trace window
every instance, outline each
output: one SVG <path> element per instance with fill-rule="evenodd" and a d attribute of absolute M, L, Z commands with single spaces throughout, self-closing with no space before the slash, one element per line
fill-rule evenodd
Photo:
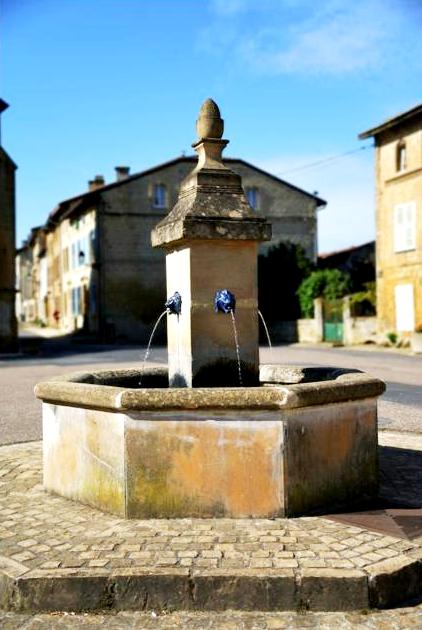
<path fill-rule="evenodd" d="M 93 260 L 91 256 L 91 246 L 89 237 L 85 236 L 72 244 L 71 249 L 71 268 L 74 269 L 86 264 L 90 264 Z"/>
<path fill-rule="evenodd" d="M 402 140 L 400 140 L 397 145 L 396 152 L 396 170 L 400 172 L 405 170 L 407 166 L 406 143 Z"/>
<path fill-rule="evenodd" d="M 165 184 L 155 184 L 154 186 L 153 203 L 154 207 L 159 208 L 167 208 L 167 192 Z"/>
<path fill-rule="evenodd" d="M 78 260 L 79 266 L 86 264 L 89 264 L 88 238 L 85 236 L 78 241 Z"/>
<path fill-rule="evenodd" d="M 402 252 L 416 249 L 416 205 L 414 201 L 406 203 L 398 204 L 394 207 L 394 252 Z"/>
<path fill-rule="evenodd" d="M 81 295 L 82 297 L 81 287 L 77 287 L 72 289 L 72 315 L 75 316 L 79 315 L 82 311 L 81 306 L 82 308 L 82 304 Z"/>
<path fill-rule="evenodd" d="M 77 267 L 78 266 L 77 255 L 77 245 L 76 243 L 72 243 L 71 250 L 71 267 L 72 269 Z"/>
<path fill-rule="evenodd" d="M 254 210 L 258 210 L 259 200 L 258 190 L 256 187 L 246 188 L 246 196 L 249 204 Z"/>
<path fill-rule="evenodd" d="M 89 239 L 89 260 L 91 263 L 95 262 L 96 258 L 96 237 L 95 230 L 91 230 L 89 234 L 88 241 Z"/>

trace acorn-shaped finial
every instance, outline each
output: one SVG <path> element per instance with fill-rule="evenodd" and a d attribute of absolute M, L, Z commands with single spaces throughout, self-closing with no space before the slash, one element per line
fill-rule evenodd
<path fill-rule="evenodd" d="M 212 99 L 209 98 L 205 100 L 200 109 L 199 116 L 196 125 L 197 134 L 200 139 L 205 138 L 221 139 L 224 131 L 224 121 L 221 117 L 219 107 Z"/>

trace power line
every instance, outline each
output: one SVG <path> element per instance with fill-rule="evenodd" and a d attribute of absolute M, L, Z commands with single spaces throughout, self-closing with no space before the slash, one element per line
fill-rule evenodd
<path fill-rule="evenodd" d="M 303 170 L 317 166 L 341 159 L 355 153 L 365 150 L 369 148 L 373 148 L 373 144 L 364 145 L 354 150 L 347 151 L 343 153 L 328 157 L 318 161 L 310 163 L 297 167 L 278 173 L 278 176 L 283 176 L 283 175 Z"/>

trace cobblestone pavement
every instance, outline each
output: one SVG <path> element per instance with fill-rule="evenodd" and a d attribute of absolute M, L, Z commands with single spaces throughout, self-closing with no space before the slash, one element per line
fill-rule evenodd
<path fill-rule="evenodd" d="M 364 528 L 345 526 L 323 518 L 311 518 L 243 521 L 224 519 L 215 521 L 190 519 L 170 521 L 125 521 L 78 504 L 44 494 L 41 484 L 41 444 L 28 443 L 0 448 L 0 510 L 4 517 L 0 525 L 0 553 L 36 575 L 51 575 L 60 570 L 75 575 L 118 570 L 135 571 L 141 566 L 148 565 L 158 571 L 178 567 L 202 571 L 257 567 L 270 571 L 282 566 L 291 571 L 324 567 L 353 567 L 363 569 L 386 558 L 398 558 L 418 552 L 422 537 L 410 541 L 384 535 Z M 422 628 L 422 605 L 385 611 L 367 611 L 334 613 L 306 612 L 283 612 L 275 613 L 228 611 L 224 612 L 119 612 L 115 614 L 75 614 L 71 613 L 21 614 L 0 611 L 0 630 L 24 630 L 89 627 L 157 629 L 188 628 L 194 630 L 258 630 L 282 628 L 306 628 L 331 629 L 366 628 L 371 629 Z M 406 449 L 422 449 L 422 439 L 413 435 L 385 433 L 380 438 L 388 449 L 396 451 L 394 475 L 397 493 L 420 500 L 421 493 L 416 470 L 409 476 Z"/>
<path fill-rule="evenodd" d="M 303 569 L 308 568 L 361 569 L 391 558 L 405 559 L 417 552 L 422 538 L 411 541 L 317 517 L 304 517 L 292 519 L 217 519 L 125 520 L 59 497 L 45 494 L 41 482 L 41 443 L 18 444 L 0 448 L 0 508 L 2 516 L 0 527 L 0 555 L 20 564 L 24 572 L 37 570 L 37 576 L 53 576 L 57 569 L 62 576 L 65 568 L 67 575 L 94 574 L 131 568 L 154 569 L 168 567 L 210 570 L 215 569 Z"/>
<path fill-rule="evenodd" d="M 422 629 L 422 606 L 384 611 L 347 613 L 265 613 L 228 611 L 223 613 L 196 613 L 182 612 L 167 614 L 132 612 L 121 612 L 115 615 L 107 614 L 42 614 L 34 616 L 0 612 L 0 629 L 5 630 L 39 630 L 70 629 L 75 630 L 82 627 L 102 627 L 111 630 L 133 629 L 140 630 L 171 630 L 178 628 L 185 630 L 270 630 L 312 628 L 320 630 L 338 630 L 361 629 L 373 630 Z"/>

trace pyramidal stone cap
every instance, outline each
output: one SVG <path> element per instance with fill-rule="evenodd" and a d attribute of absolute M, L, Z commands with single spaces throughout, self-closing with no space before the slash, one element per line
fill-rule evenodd
<path fill-rule="evenodd" d="M 196 126 L 197 134 L 199 139 L 212 138 L 221 139 L 224 131 L 224 121 L 221 117 L 220 111 L 218 105 L 211 99 L 209 98 L 205 100 L 200 109 L 198 120 L 196 122 Z"/>
<path fill-rule="evenodd" d="M 250 206 L 243 190 L 241 177 L 225 165 L 222 158 L 222 152 L 229 142 L 222 138 L 224 127 L 219 108 L 215 102 L 209 98 L 202 104 L 196 124 L 196 129 L 199 139 L 192 146 L 198 154 L 198 163 L 191 173 L 182 181 L 177 202 L 167 216 L 155 226 L 151 234 L 152 247 L 172 248 L 175 244 L 193 240 L 230 240 L 263 241 L 271 239 L 271 226 L 265 217 L 258 216 Z"/>

